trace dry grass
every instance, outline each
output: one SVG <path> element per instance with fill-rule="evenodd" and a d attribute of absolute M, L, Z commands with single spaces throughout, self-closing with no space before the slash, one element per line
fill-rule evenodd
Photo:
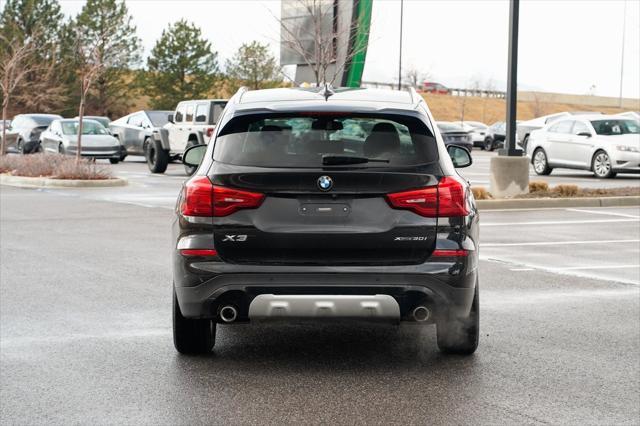
<path fill-rule="evenodd" d="M 547 192 L 549 189 L 549 184 L 543 181 L 534 181 L 529 183 L 529 191 L 530 193 L 543 192 Z"/>
<path fill-rule="evenodd" d="M 565 197 L 573 197 L 577 195 L 579 191 L 579 187 L 576 185 L 565 184 L 561 184 L 553 188 L 553 192 L 557 192 L 560 196 Z"/>
<path fill-rule="evenodd" d="M 109 168 L 99 165 L 87 159 L 83 159 L 77 164 L 74 157 L 66 156 L 58 154 L 34 154 L 32 155 L 5 155 L 0 157 L 0 173 L 7 173 L 15 176 L 36 177 L 47 177 L 55 179 L 71 179 L 98 180 L 109 179 L 113 177 Z"/>
<path fill-rule="evenodd" d="M 601 197 L 624 196 L 640 196 L 640 187 L 637 186 L 633 187 L 607 188 L 580 188 L 575 185 L 559 185 L 546 191 L 541 190 L 518 196 L 515 198 L 554 198 L 577 197 Z"/>
<path fill-rule="evenodd" d="M 493 198 L 491 194 L 483 187 L 471 187 L 475 199 L 478 200 L 484 200 L 491 199 Z"/>

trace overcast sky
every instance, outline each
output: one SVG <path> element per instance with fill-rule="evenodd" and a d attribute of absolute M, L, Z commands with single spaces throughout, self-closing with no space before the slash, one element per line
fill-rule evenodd
<path fill-rule="evenodd" d="M 522 0 L 520 10 L 520 53 L 518 82 L 521 89 L 535 89 L 552 92 L 587 94 L 594 85 L 596 95 L 619 96 L 623 24 L 626 19 L 623 91 L 625 97 L 640 98 L 640 0 L 627 0 L 627 12 L 624 16 L 624 0 Z M 433 80 L 452 86 L 460 86 L 472 80 L 486 81 L 492 79 L 500 89 L 505 87 L 507 69 L 508 5 L 507 0 L 404 0 L 404 15 L 403 68 L 413 67 L 430 73 Z M 126 0 L 127 5 L 136 23 L 146 56 L 165 27 L 183 17 L 197 24 L 218 52 L 222 64 L 244 42 L 256 40 L 270 44 L 274 54 L 279 55 L 279 29 L 276 19 L 280 13 L 280 0 Z M 397 78 L 400 0 L 373 0 L 372 28 L 364 75 L 364 81 L 391 81 Z M 78 13 L 84 3 L 80 0 L 61 0 L 63 11 L 70 16 Z"/>

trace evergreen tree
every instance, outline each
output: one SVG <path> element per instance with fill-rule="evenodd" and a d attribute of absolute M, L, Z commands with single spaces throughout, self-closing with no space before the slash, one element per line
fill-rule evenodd
<path fill-rule="evenodd" d="M 64 82 L 62 78 L 66 65 L 61 56 L 61 30 L 64 26 L 64 18 L 57 0 L 8 0 L 0 16 L 0 56 L 4 57 L 10 51 L 8 44 L 14 47 L 28 43 L 34 47 L 30 52 L 30 57 L 25 61 L 31 64 L 30 70 L 11 96 L 9 109 L 14 113 L 25 112 L 50 111 L 58 111 L 66 100 Z"/>
<path fill-rule="evenodd" d="M 153 48 L 147 62 L 148 69 L 143 79 L 145 93 L 149 95 L 151 107 L 159 109 L 173 109 L 180 100 L 187 99 L 202 98 L 207 96 L 212 90 L 218 75 L 217 53 L 212 50 L 211 43 L 202 37 L 201 29 L 183 19 L 163 30 L 162 35 Z"/>
<path fill-rule="evenodd" d="M 268 45 L 253 41 L 240 47 L 232 59 L 227 61 L 227 72 L 228 76 L 236 81 L 253 89 L 259 89 L 277 86 L 282 82 L 281 71 L 276 59 L 269 51 Z"/>
<path fill-rule="evenodd" d="M 128 11 L 124 1 L 108 0 L 88 0 L 75 20 L 76 38 L 93 50 L 96 61 L 102 64 L 103 68 L 93 84 L 91 89 L 87 95 L 86 104 L 87 113 L 110 116 L 118 116 L 128 112 L 133 88 L 133 81 L 131 69 L 139 63 L 141 58 L 141 43 L 136 34 L 136 28 Z"/>

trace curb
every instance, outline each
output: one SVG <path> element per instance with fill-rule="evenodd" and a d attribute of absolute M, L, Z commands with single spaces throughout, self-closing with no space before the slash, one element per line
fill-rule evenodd
<path fill-rule="evenodd" d="M 14 176 L 6 174 L 0 174 L 0 185 L 28 188 L 80 188 L 85 187 L 89 188 L 104 187 L 116 187 L 128 185 L 127 179 L 121 178 L 117 178 L 97 180 L 63 179 L 55 179 L 44 177 L 32 177 Z"/>
<path fill-rule="evenodd" d="M 565 198 L 542 198 L 520 199 L 476 200 L 478 210 L 511 209 L 525 209 L 548 208 L 587 207 L 607 207 L 630 206 L 640 206 L 640 196 L 620 196 L 616 197 L 587 197 Z"/>

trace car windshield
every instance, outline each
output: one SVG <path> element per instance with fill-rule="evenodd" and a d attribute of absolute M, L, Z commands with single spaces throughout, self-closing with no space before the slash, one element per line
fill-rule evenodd
<path fill-rule="evenodd" d="M 443 132 L 463 131 L 464 130 L 461 126 L 451 123 L 447 123 L 439 122 L 441 123 L 437 123 L 437 125 L 440 131 Z"/>
<path fill-rule="evenodd" d="M 320 167 L 328 165 L 357 165 L 361 167 L 389 167 L 427 164 L 439 160 L 436 141 L 428 127 L 419 119 L 405 116 L 315 115 L 311 114 L 307 116 L 279 114 L 237 117 L 223 128 L 215 143 L 214 160 L 235 165 L 266 167 Z"/>
<path fill-rule="evenodd" d="M 168 115 L 173 112 L 167 111 L 146 111 L 146 115 L 147 114 L 154 127 L 162 127 L 168 123 Z"/>
<path fill-rule="evenodd" d="M 104 135 L 108 134 L 107 130 L 99 123 L 95 121 L 83 120 L 83 128 L 82 135 Z M 61 123 L 63 133 L 66 135 L 77 135 L 78 131 L 79 121 L 65 121 Z"/>
<path fill-rule="evenodd" d="M 640 126 L 637 121 L 628 119 L 608 119 L 606 120 L 594 120 L 590 122 L 598 135 L 611 135 L 634 134 L 640 134 Z"/>

